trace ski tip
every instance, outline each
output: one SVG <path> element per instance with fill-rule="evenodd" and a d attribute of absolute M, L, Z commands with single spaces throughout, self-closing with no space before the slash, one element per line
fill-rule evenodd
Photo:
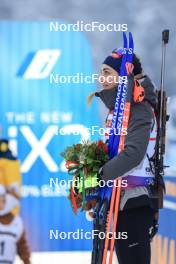
<path fill-rule="evenodd" d="M 123 50 L 127 48 L 128 43 L 127 38 L 127 36 L 125 32 L 123 32 Z"/>
<path fill-rule="evenodd" d="M 123 32 L 123 39 L 126 40 L 127 40 L 127 37 L 126 32 Z"/>
<path fill-rule="evenodd" d="M 135 46 L 134 45 L 133 37 L 131 32 L 129 32 L 129 42 L 131 42 L 131 46 Z"/>

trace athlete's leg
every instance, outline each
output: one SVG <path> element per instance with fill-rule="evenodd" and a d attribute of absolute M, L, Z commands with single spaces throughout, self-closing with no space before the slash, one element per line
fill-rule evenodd
<path fill-rule="evenodd" d="M 117 227 L 117 232 L 127 232 L 128 239 L 120 239 L 116 240 L 115 247 L 119 263 L 120 264 L 150 264 L 151 254 L 150 242 L 149 229 L 151 227 L 154 215 L 154 210 L 148 207 L 142 207 L 140 208 L 132 209 L 119 212 L 119 215 Z"/>

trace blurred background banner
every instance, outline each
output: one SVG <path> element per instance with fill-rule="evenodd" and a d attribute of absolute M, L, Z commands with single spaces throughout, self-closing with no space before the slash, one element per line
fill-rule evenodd
<path fill-rule="evenodd" d="M 84 213 L 79 213 L 78 216 L 74 216 L 67 197 L 69 184 L 65 184 L 70 179 L 64 167 L 63 160 L 60 156 L 60 152 L 64 150 L 66 146 L 79 142 L 81 138 L 94 140 L 99 138 L 98 133 L 90 137 L 86 129 L 95 126 L 101 126 L 104 118 L 104 109 L 100 108 L 95 98 L 88 110 L 86 106 L 86 98 L 89 94 L 97 89 L 95 83 L 78 82 L 74 83 L 63 78 L 59 80 L 59 76 L 90 76 L 94 73 L 93 62 L 92 46 L 87 39 L 87 35 L 83 32 L 65 31 L 57 31 L 51 30 L 50 21 L 42 22 L 15 22 L 0 21 L 0 64 L 1 76 L 0 80 L 1 98 L 1 105 L 0 109 L 2 137 L 8 138 L 14 154 L 18 156 L 21 162 L 21 168 L 23 185 L 22 190 L 22 215 L 32 251 L 84 251 L 91 250 L 91 239 L 62 239 L 56 239 L 58 232 L 75 232 L 79 229 L 83 232 L 92 231 L 92 224 Z M 176 183 L 175 148 L 176 144 L 175 123 L 175 100 L 173 87 L 169 86 L 170 95 L 172 95 L 170 106 L 173 106 L 170 113 L 172 117 L 169 125 L 168 136 L 167 161 L 171 166 L 167 173 L 167 194 L 165 198 L 165 209 L 161 211 L 159 235 L 155 239 L 153 243 L 153 264 L 175 264 L 176 240 Z M 99 64 L 104 59 L 97 50 L 96 54 Z M 118 40 L 121 40 L 121 32 L 113 34 L 118 36 Z M 71 130 L 78 132 L 77 136 L 70 134 Z M 159 44 L 154 46 L 160 55 Z M 99 39 L 100 52 L 103 48 Z M 68 135 L 61 135 L 61 128 L 63 133 Z M 174 82 L 169 79 L 169 84 Z M 157 74 L 155 68 L 155 80 Z M 59 24 L 65 21 L 58 21 Z M 142 46 L 138 41 L 138 46 Z M 171 76 L 173 77 L 173 70 Z"/>
<path fill-rule="evenodd" d="M 155 238 L 152 244 L 152 263 L 150 264 L 175 264 L 176 262 L 176 229 L 175 225 L 176 213 L 176 177 L 167 177 L 165 178 L 166 188 L 166 194 L 164 202 L 164 209 L 160 211 L 159 233 Z"/>
<path fill-rule="evenodd" d="M 60 152 L 64 150 L 66 146 L 80 142 L 81 138 L 88 139 L 89 136 L 85 129 L 90 126 L 99 124 L 99 117 L 97 113 L 97 106 L 94 101 L 89 111 L 86 107 L 86 98 L 90 92 L 96 89 L 95 84 L 77 83 L 58 83 L 53 80 L 58 74 L 64 76 L 68 75 L 73 76 L 79 73 L 90 76 L 93 72 L 92 63 L 92 56 L 89 44 L 84 34 L 77 32 L 51 32 L 49 22 L 0 22 L 0 50 L 1 58 L 0 62 L 1 76 L 0 80 L 1 94 L 1 105 L 0 109 L 2 136 L 9 139 L 14 154 L 18 156 L 21 162 L 22 179 L 23 183 L 22 194 L 23 198 L 22 203 L 22 214 L 30 244 L 33 251 L 68 250 L 84 250 L 90 248 L 91 242 L 83 240 L 60 240 L 50 239 L 50 229 L 56 231 L 62 232 L 75 231 L 79 229 L 89 230 L 91 227 L 86 218 L 85 214 L 81 214 L 77 217 L 74 216 L 69 202 L 66 198 L 68 194 L 68 187 L 65 183 L 70 179 L 65 170 L 63 160 L 60 156 Z M 60 135 L 60 128 L 69 133 L 73 130 L 81 133 L 78 135 Z M 52 188 L 49 187 L 52 182 Z"/>

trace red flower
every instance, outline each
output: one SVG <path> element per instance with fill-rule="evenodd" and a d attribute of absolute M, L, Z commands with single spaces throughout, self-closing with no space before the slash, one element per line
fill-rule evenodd
<path fill-rule="evenodd" d="M 98 149 L 102 148 L 106 154 L 107 152 L 108 154 L 108 147 L 107 146 L 103 141 L 99 140 L 97 143 L 98 147 Z"/>
<path fill-rule="evenodd" d="M 76 146 L 75 146 L 77 150 L 80 150 L 81 144 L 76 144 Z"/>
<path fill-rule="evenodd" d="M 98 147 L 99 148 L 103 147 L 104 144 L 103 141 L 99 140 L 97 143 Z"/>
<path fill-rule="evenodd" d="M 108 148 L 106 144 L 104 146 L 104 152 L 107 153 L 108 153 Z"/>

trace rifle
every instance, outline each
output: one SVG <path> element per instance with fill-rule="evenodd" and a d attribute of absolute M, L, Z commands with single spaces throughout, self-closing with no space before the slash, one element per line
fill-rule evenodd
<path fill-rule="evenodd" d="M 164 30 L 162 33 L 162 53 L 161 74 L 161 79 L 160 90 L 157 91 L 157 104 L 155 112 L 156 113 L 157 125 L 157 136 L 155 149 L 154 160 L 154 164 L 155 182 L 159 197 L 159 208 L 163 208 L 163 194 L 165 191 L 165 186 L 163 177 L 164 175 L 164 169 L 169 166 L 164 165 L 165 146 L 166 136 L 166 123 L 169 119 L 169 115 L 167 113 L 167 102 L 168 98 L 166 94 L 166 92 L 164 88 L 165 72 L 165 68 L 166 48 L 167 43 L 168 45 L 169 37 L 169 30 Z"/>

